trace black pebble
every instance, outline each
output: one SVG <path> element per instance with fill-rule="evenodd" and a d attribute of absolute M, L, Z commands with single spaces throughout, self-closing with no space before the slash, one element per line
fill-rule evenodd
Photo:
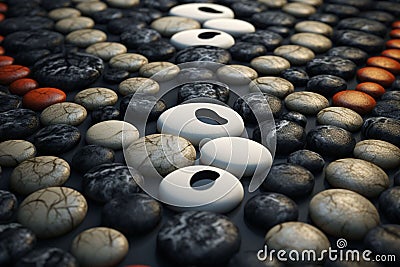
<path fill-rule="evenodd" d="M 374 9 L 377 10 L 388 12 L 394 15 L 394 16 L 399 17 L 400 15 L 400 3 L 397 1 L 377 1 L 379 2 L 375 2 L 373 6 Z"/>
<path fill-rule="evenodd" d="M 150 43 L 141 45 L 136 49 L 134 51 L 144 56 L 150 61 L 164 61 L 168 60 L 174 56 L 176 52 L 176 48 L 168 42 L 163 40 L 159 41 L 157 41 Z"/>
<path fill-rule="evenodd" d="M 0 139 L 1 141 L 13 139 L 24 139 L 33 134 L 40 126 L 39 119 L 38 115 L 34 111 L 27 109 L 15 109 L 0 113 Z"/>
<path fill-rule="evenodd" d="M 110 68 L 106 70 L 103 75 L 103 80 L 109 83 L 120 83 L 128 78 L 130 74 L 128 71 L 118 69 Z"/>
<path fill-rule="evenodd" d="M 210 46 L 193 46 L 184 49 L 177 53 L 175 60 L 177 64 L 195 61 L 200 61 L 213 62 L 223 64 L 228 64 L 231 60 L 231 54 L 226 50 L 221 48 Z"/>
<path fill-rule="evenodd" d="M 364 243 L 366 247 L 376 254 L 381 255 L 394 255 L 396 258 L 396 262 L 386 262 L 390 264 L 384 266 L 398 266 L 398 259 L 400 259 L 400 252 L 398 248 L 400 247 L 400 225 L 394 224 L 383 224 L 385 225 L 380 225 L 370 230 L 367 234 L 364 239 Z"/>
<path fill-rule="evenodd" d="M 351 61 L 340 57 L 328 56 L 323 56 L 321 57 L 315 58 L 307 63 L 306 68 L 307 73 L 311 76 L 314 76 L 323 74 L 327 74 L 337 76 L 347 80 L 353 78 L 355 74 L 357 66 Z"/>
<path fill-rule="evenodd" d="M 373 0 L 330 0 L 327 2 L 331 3 L 347 5 L 353 6 L 361 9 L 370 8 L 373 2 Z"/>
<path fill-rule="evenodd" d="M 250 17 L 254 14 L 262 12 L 267 10 L 268 9 L 266 5 L 260 2 L 246 1 L 239 1 L 234 3 L 230 6 L 230 7 L 238 18 L 246 18 Z"/>
<path fill-rule="evenodd" d="M 346 5 L 331 4 L 327 4 L 323 6 L 323 11 L 327 13 L 335 14 L 336 15 L 340 18 L 350 17 L 353 16 L 357 16 L 357 14 L 361 12 L 360 11 L 358 8 L 352 6 Z"/>
<path fill-rule="evenodd" d="M 102 221 L 104 225 L 118 230 L 127 235 L 148 233 L 156 227 L 162 218 L 162 207 L 160 203 L 147 195 L 138 193 L 127 196 L 123 196 L 114 198 L 107 203 L 103 208 L 102 215 Z"/>
<path fill-rule="evenodd" d="M 282 194 L 276 193 L 262 193 L 255 196 L 248 200 L 244 208 L 244 217 L 247 222 L 265 231 L 267 231 L 275 225 L 289 221 L 298 221 L 299 212 L 297 204 L 293 200 L 286 196 Z"/>
<path fill-rule="evenodd" d="M 252 15 L 251 19 L 254 25 L 259 28 L 265 28 L 269 26 L 282 26 L 289 27 L 293 26 L 296 21 L 295 17 L 292 16 L 283 12 L 277 11 L 266 11 L 258 13 Z"/>
<path fill-rule="evenodd" d="M 383 117 L 373 117 L 365 120 L 361 131 L 364 137 L 370 139 L 374 139 L 383 140 L 391 143 L 399 147 L 400 147 L 400 121 L 395 119 Z"/>
<path fill-rule="evenodd" d="M 332 157 L 337 158 L 347 156 L 352 153 L 355 146 L 356 142 L 354 138 L 351 133 L 341 128 L 335 126 L 329 125 L 324 125 L 322 126 L 318 126 L 310 131 L 307 135 L 307 145 L 308 149 L 312 150 L 324 156 Z"/>
<path fill-rule="evenodd" d="M 181 82 L 186 83 L 184 82 L 201 81 L 214 80 L 215 78 L 214 72 L 212 70 L 205 68 L 201 68 L 191 67 L 189 68 L 185 68 L 181 69 L 177 77 L 177 79 Z"/>
<path fill-rule="evenodd" d="M 301 86 L 305 86 L 309 80 L 309 77 L 306 71 L 302 69 L 298 68 L 290 68 L 281 72 L 281 77 L 287 80 L 293 84 L 293 85 L 303 87 Z"/>
<path fill-rule="evenodd" d="M 126 31 L 131 30 L 142 29 L 146 27 L 146 23 L 142 21 L 137 21 L 136 19 L 127 17 L 122 17 L 124 18 L 115 19 L 110 21 L 107 25 L 107 30 L 111 33 L 117 35 L 118 35 Z"/>
<path fill-rule="evenodd" d="M 237 41 L 229 50 L 232 55 L 233 59 L 240 61 L 247 62 L 251 61 L 253 58 L 266 54 L 267 50 L 264 45 L 249 43 L 250 42 L 245 42 Z"/>
<path fill-rule="evenodd" d="M 380 37 L 375 35 L 359 31 L 353 30 L 338 30 L 334 32 L 333 39 L 337 45 L 350 46 L 356 47 L 366 52 L 371 53 L 376 53 L 382 50 L 384 44 L 384 40 Z"/>
<path fill-rule="evenodd" d="M 299 165 L 292 164 L 288 163 L 280 163 L 282 164 L 273 165 L 270 171 L 262 185 L 263 189 L 267 191 L 275 192 L 280 193 L 286 195 L 290 197 L 299 197 L 308 196 L 312 191 L 314 187 L 315 181 L 314 176 L 311 172 Z"/>
<path fill-rule="evenodd" d="M 42 86 L 56 87 L 65 90 L 74 90 L 84 88 L 95 82 L 101 74 L 104 67 L 102 59 L 98 58 L 98 57 L 82 53 L 67 53 L 65 54 L 61 53 L 57 54 L 51 55 L 42 59 L 35 64 L 33 68 L 33 73 L 38 82 Z"/>
<path fill-rule="evenodd" d="M 165 103 L 162 99 L 158 99 L 154 96 L 140 93 L 134 93 L 136 94 L 131 94 L 123 97 L 120 103 L 120 115 L 122 119 L 128 114 L 125 113 L 129 110 L 128 116 L 148 116 L 148 120 L 152 121 L 157 119 L 167 108 Z M 150 106 L 153 105 L 151 110 L 149 111 Z M 131 100 L 134 95 L 134 99 L 132 102 Z"/>
<path fill-rule="evenodd" d="M 290 32 L 290 28 L 281 26 L 271 26 L 267 27 L 268 28 L 266 29 L 270 31 L 276 33 L 283 37 L 285 37 L 289 36 Z"/>
<path fill-rule="evenodd" d="M 22 65 L 31 66 L 35 64 L 36 62 L 45 57 L 50 55 L 51 53 L 51 51 L 47 49 L 38 49 L 40 50 L 36 50 L 22 51 L 16 54 L 15 55 L 15 61 Z"/>
<path fill-rule="evenodd" d="M 190 211 L 176 215 L 165 223 L 160 230 L 157 237 L 157 247 L 160 251 L 169 261 L 182 266 L 222 266 L 227 263 L 230 259 L 240 248 L 240 235 L 237 227 L 228 217 L 218 214 L 202 211 Z"/>
<path fill-rule="evenodd" d="M 178 4 L 177 1 L 173 0 L 144 0 L 140 3 L 147 7 L 162 11 L 162 12 L 166 12 L 172 8 L 174 6 Z"/>
<path fill-rule="evenodd" d="M 338 92 L 342 91 L 347 89 L 347 82 L 342 78 L 336 76 L 330 75 L 319 75 L 312 77 L 308 82 L 306 88 L 307 91 L 310 91 L 318 93 L 325 96 L 331 96 Z"/>
<path fill-rule="evenodd" d="M 391 88 L 393 90 L 399 91 L 400 89 L 400 79 L 397 79 L 392 83 Z"/>
<path fill-rule="evenodd" d="M 309 150 L 303 149 L 305 150 L 299 150 L 292 153 L 291 153 L 287 159 L 287 162 L 290 163 L 299 165 L 305 168 L 315 174 L 321 172 L 325 164 L 325 162 L 321 155 L 315 152 Z"/>
<path fill-rule="evenodd" d="M 19 4 L 10 6 L 7 11 L 6 16 L 9 17 L 14 17 L 33 16 L 42 16 L 46 18 L 47 14 L 46 10 L 35 3 L 26 2 L 23 4 Z"/>
<path fill-rule="evenodd" d="M 325 23 L 331 26 L 335 26 L 338 23 L 339 19 L 336 15 L 327 13 L 313 13 L 308 19 L 315 21 L 317 21 Z"/>
<path fill-rule="evenodd" d="M 73 126 L 64 124 L 57 124 L 53 125 L 47 126 L 40 130 L 34 135 L 34 139 L 33 143 L 39 152 L 45 155 L 59 155 L 66 152 L 71 150 L 80 142 L 81 136 L 79 129 Z"/>
<path fill-rule="evenodd" d="M 108 148 L 96 145 L 87 145 L 80 148 L 75 153 L 72 158 L 71 165 L 75 170 L 80 172 L 85 173 L 94 167 L 107 163 L 114 163 L 115 155 L 113 150 Z"/>
<path fill-rule="evenodd" d="M 71 0 L 59 0 L 55 1 L 53 0 L 42 0 L 41 2 L 42 6 L 48 10 L 52 10 L 57 8 L 68 7 L 71 5 Z"/>
<path fill-rule="evenodd" d="M 143 29 L 135 29 L 127 31 L 124 31 L 120 36 L 121 43 L 125 45 L 130 49 L 134 49 L 144 44 L 148 44 L 153 42 L 158 41 L 161 39 L 161 34 L 156 31 L 152 29 L 145 28 Z"/>
<path fill-rule="evenodd" d="M 240 37 L 240 41 L 245 42 L 252 43 L 257 45 L 261 45 L 265 46 L 268 50 L 273 50 L 277 47 L 282 43 L 283 39 L 280 35 L 274 32 L 266 30 L 259 30 L 257 31 L 252 33 L 248 33 L 243 35 Z"/>
<path fill-rule="evenodd" d="M 126 196 L 140 191 L 140 187 L 137 185 L 136 180 L 141 181 L 143 180 L 142 175 L 138 173 L 135 169 L 125 166 L 119 163 L 109 163 L 105 164 L 99 165 L 89 170 L 83 177 L 83 189 L 86 196 L 93 200 L 100 202 L 107 202 L 118 196 Z M 132 177 L 131 171 L 134 175 Z"/>
<path fill-rule="evenodd" d="M 62 250 L 58 248 L 50 248 L 44 247 L 46 248 L 38 248 L 33 250 L 19 259 L 15 266 L 16 267 L 79 267 L 77 260 L 69 253 Z"/>
<path fill-rule="evenodd" d="M 45 17 L 37 16 L 24 16 L 22 17 L 18 17 L 8 18 L 0 22 L 0 34 L 7 35 L 19 31 L 25 31 L 46 30 L 50 30 L 53 28 L 54 24 L 53 20 Z"/>
<path fill-rule="evenodd" d="M 122 18 L 123 16 L 123 12 L 122 14 L 121 10 L 113 8 L 107 8 L 107 9 L 92 13 L 91 16 L 92 19 L 98 24 L 106 24 L 110 22 L 111 21 Z"/>
<path fill-rule="evenodd" d="M 358 65 L 363 64 L 366 60 L 368 56 L 368 54 L 359 48 L 347 46 L 338 46 L 329 50 L 328 53 L 329 56 L 335 56 L 340 57 L 351 60 L 352 61 Z"/>
<path fill-rule="evenodd" d="M 145 7 L 138 7 L 134 9 L 125 9 L 123 10 L 124 16 L 125 17 L 133 18 L 138 21 L 142 21 L 148 24 L 150 24 L 152 21 L 162 17 L 163 13 L 157 9 Z"/>
<path fill-rule="evenodd" d="M 400 169 L 399 171 L 395 173 L 394 178 L 394 185 L 396 186 L 400 186 Z"/>
<path fill-rule="evenodd" d="M 178 102 L 182 102 L 193 98 L 202 97 L 208 97 L 216 99 L 226 103 L 229 98 L 229 87 L 225 84 L 217 82 L 205 82 L 199 81 L 201 82 L 195 82 L 187 83 L 178 86 L 173 89 L 178 90 Z"/>
<path fill-rule="evenodd" d="M 304 147 L 306 142 L 306 133 L 304 128 L 298 124 L 294 122 L 286 120 L 275 120 L 276 130 L 276 150 L 277 154 L 285 155 Z"/>
<path fill-rule="evenodd" d="M 337 29 L 346 29 L 362 31 L 368 33 L 376 35 L 383 37 L 387 34 L 387 29 L 385 25 L 379 22 L 373 20 L 362 18 L 347 18 L 340 21 L 337 26 Z"/>
<path fill-rule="evenodd" d="M 278 117 L 282 110 L 283 106 L 281 100 L 275 96 L 264 93 L 251 93 L 237 99 L 233 105 L 233 109 L 242 117 L 245 123 L 258 123 L 258 119 L 259 120 L 267 119 L 271 110 L 273 117 Z M 269 108 L 265 106 L 268 104 Z"/>
<path fill-rule="evenodd" d="M 100 107 L 100 108 L 93 111 L 92 110 L 91 116 L 93 124 L 94 123 L 96 123 L 109 120 L 119 120 L 120 118 L 120 114 L 119 109 L 113 106 L 103 106 L 105 107 Z"/>
<path fill-rule="evenodd" d="M 392 118 L 398 120 L 400 120 L 400 101 L 398 100 L 380 100 L 382 101 L 377 101 L 377 103 L 375 107 L 372 112 L 372 115 L 378 117 L 385 117 Z"/>
<path fill-rule="evenodd" d="M 9 95 L 3 94 L 5 95 L 0 95 L 0 112 L 4 112 L 7 111 L 21 107 L 22 101 L 21 103 L 21 99 L 17 96 L 13 95 Z"/>
<path fill-rule="evenodd" d="M 381 100 L 395 100 L 400 101 L 400 91 L 389 91 L 385 93 L 384 93 L 381 98 Z"/>
<path fill-rule="evenodd" d="M 400 186 L 395 186 L 384 191 L 379 197 L 379 210 L 383 212 L 386 217 L 390 222 L 398 224 L 400 223 Z"/>
<path fill-rule="evenodd" d="M 0 266 L 11 266 L 25 254 L 31 250 L 32 250 L 36 243 L 36 237 L 32 231 L 28 229 L 17 223 L 12 223 L 8 224 L 0 224 Z"/>
<path fill-rule="evenodd" d="M 294 111 L 290 111 L 282 115 L 281 118 L 283 120 L 291 121 L 298 124 L 303 127 L 306 127 L 307 123 L 307 117 L 304 115 L 298 112 Z"/>
<path fill-rule="evenodd" d="M 17 199 L 15 195 L 8 191 L 0 190 L 0 222 L 6 222 L 12 219 L 17 209 L 18 203 Z M 0 175 L 1 177 L 1 172 Z"/>
<path fill-rule="evenodd" d="M 56 32 L 45 30 L 39 31 L 21 31 L 17 32 L 7 35 L 2 43 L 7 51 L 17 52 L 29 50 L 37 50 L 46 49 L 51 50 L 63 44 L 64 40 L 64 36 L 61 34 Z"/>
<path fill-rule="evenodd" d="M 385 24 L 385 25 L 389 25 L 393 20 L 394 22 L 395 17 L 389 13 L 382 11 L 378 11 L 374 10 L 372 11 L 364 11 L 362 12 L 357 16 L 361 17 L 378 21 Z"/>

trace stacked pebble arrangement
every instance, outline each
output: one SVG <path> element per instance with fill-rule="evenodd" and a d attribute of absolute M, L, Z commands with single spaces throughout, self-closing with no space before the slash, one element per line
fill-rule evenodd
<path fill-rule="evenodd" d="M 337 261 L 315 262 L 306 266 L 399 266 L 400 258 L 400 23 L 400 3 L 396 1 L 350 0 L 158 0 L 8 0 L 0 4 L 0 266 L 86 266 L 90 267 L 113 266 L 140 267 L 201 266 L 236 267 L 286 266 L 273 257 L 263 262 L 256 258 L 265 243 L 269 249 L 322 250 L 336 247 L 338 240 L 345 239 L 349 242 L 343 249 L 371 250 L 373 254 L 396 255 L 397 263 L 361 262 L 357 264 Z M 227 196 L 200 209 L 177 209 L 156 200 L 143 191 L 138 181 L 146 180 L 146 170 L 141 166 L 144 150 L 151 154 L 150 161 L 166 181 L 160 187 L 160 197 L 171 200 L 181 197 L 168 187 L 168 181 L 181 182 L 189 172 L 200 173 L 222 186 L 236 182 L 245 168 L 244 177 Z M 234 138 L 208 134 L 215 139 L 199 146 L 203 128 L 174 134 L 192 107 L 209 108 L 229 119 Z M 262 145 L 267 142 L 255 115 L 266 112 L 260 103 L 266 100 L 275 122 L 276 153 Z M 136 126 L 123 119 L 129 110 L 139 111 L 153 103 L 148 119 L 152 126 L 145 136 Z M 185 83 L 175 88 L 175 98 L 156 98 L 162 83 L 153 77 L 162 71 L 164 80 L 176 79 Z M 257 164 L 271 168 L 259 190 L 248 192 L 250 179 Z M 230 169 L 211 161 L 215 153 L 224 164 L 224 148 L 230 147 L 238 162 Z M 217 71 L 204 68 L 182 69 L 180 64 L 205 61 L 221 64 Z M 246 94 L 240 97 L 233 93 L 230 83 L 248 86 Z M 248 161 L 244 165 L 242 145 L 250 148 Z M 159 154 L 163 150 L 175 156 L 173 162 Z M 200 161 L 214 166 L 195 166 L 199 150 Z M 244 130 L 251 138 L 238 138 Z M 173 127 L 169 132 L 162 130 L 165 125 Z M 123 152 L 125 142 L 129 143 L 128 151 Z M 205 82 L 220 78 L 220 83 Z"/>

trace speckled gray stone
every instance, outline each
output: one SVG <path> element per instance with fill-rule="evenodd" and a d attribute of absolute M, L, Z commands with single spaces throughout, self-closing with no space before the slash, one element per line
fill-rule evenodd
<path fill-rule="evenodd" d="M 295 45 L 284 45 L 275 49 L 273 53 L 277 56 L 280 56 L 286 59 L 293 65 L 303 65 L 314 58 L 315 56 L 314 52 L 310 49 L 303 46 Z"/>
<path fill-rule="evenodd" d="M 31 143 L 27 141 L 23 140 L 9 140 L 0 143 L 0 166 L 7 167 L 13 167 L 17 165 L 23 161 L 31 158 L 36 155 L 36 150 L 35 146 Z"/>
<path fill-rule="evenodd" d="M 303 114 L 310 115 L 314 115 L 323 109 L 329 106 L 329 101 L 323 96 L 317 93 L 309 92 L 303 91 L 305 92 L 295 92 L 289 95 L 285 99 L 285 103 L 286 107 L 290 110 L 299 112 Z"/>
<path fill-rule="evenodd" d="M 363 123 L 363 119 L 359 114 L 352 110 L 347 108 L 341 107 L 327 107 L 320 111 L 317 115 L 317 120 L 319 124 L 324 125 L 333 125 L 344 129 L 349 131 L 354 132 L 358 131 L 361 127 Z"/>
<path fill-rule="evenodd" d="M 118 55 L 123 54 L 127 52 L 127 48 L 123 45 L 119 43 L 115 42 L 99 42 L 94 44 L 93 44 L 86 48 L 86 53 L 91 54 L 95 56 L 97 56 L 106 61 L 108 61 L 112 58 Z"/>
<path fill-rule="evenodd" d="M 250 92 L 259 92 L 259 91 L 273 95 L 279 98 L 283 98 L 290 94 L 294 92 L 294 85 L 285 79 L 278 77 L 269 76 L 269 77 L 265 76 L 267 77 L 260 77 L 254 80 L 250 83 L 249 88 Z"/>
<path fill-rule="evenodd" d="M 308 48 L 312 50 L 316 53 L 323 53 L 328 50 L 332 47 L 332 43 L 331 40 L 324 36 L 319 34 L 311 33 L 299 33 L 292 35 L 290 38 L 291 43 L 298 45 L 300 45 Z"/>
<path fill-rule="evenodd" d="M 110 105 L 114 105 L 118 100 L 118 95 L 112 90 L 107 88 L 97 87 L 93 87 L 95 88 L 90 88 L 83 90 L 76 94 L 73 101 L 85 107 L 86 109 L 91 110 L 97 109 L 97 108 Z"/>
<path fill-rule="evenodd" d="M 70 167 L 67 161 L 60 158 L 52 156 L 42 156 L 38 157 L 35 157 L 24 161 L 17 166 L 10 175 L 10 185 L 12 189 L 21 194 L 26 195 L 40 189 L 55 186 L 60 186 L 66 182 L 70 175 Z"/>
<path fill-rule="evenodd" d="M 87 112 L 85 108 L 78 104 L 70 102 L 63 102 L 61 103 L 57 103 L 50 106 L 43 110 L 40 116 L 40 120 L 43 125 L 62 124 L 67 124 L 75 126 L 79 125 L 85 120 L 87 116 Z"/>
<path fill-rule="evenodd" d="M 49 187 L 49 188 L 38 190 L 28 196 L 20 205 L 17 216 L 20 223 L 33 231 L 39 238 L 49 238 L 59 236 L 68 233 L 79 225 L 85 217 L 87 212 L 87 203 L 85 199 L 78 191 L 65 187 Z"/>
<path fill-rule="evenodd" d="M 137 77 L 133 77 L 135 78 L 130 78 L 125 80 L 119 84 L 118 89 L 119 93 L 123 95 L 123 96 L 131 94 L 138 92 L 138 93 L 149 94 L 154 94 L 158 93 L 160 88 L 159 84 L 155 81 L 149 78 Z"/>
<path fill-rule="evenodd" d="M 388 142 L 380 140 L 368 139 L 369 140 L 364 140 L 357 143 L 354 149 L 353 153 L 356 158 L 362 159 L 373 163 L 384 169 L 392 169 L 400 166 L 400 148 Z"/>
<path fill-rule="evenodd" d="M 366 235 L 368 231 L 377 226 L 380 222 L 380 220 L 378 212 L 374 205 L 367 199 L 359 194 L 349 190 L 341 189 L 329 189 L 321 192 L 315 195 L 310 201 L 309 212 L 311 218 L 315 225 L 327 233 L 336 237 L 343 238 L 350 240 L 360 240 Z"/>
<path fill-rule="evenodd" d="M 283 57 L 275 56 L 261 56 L 253 59 L 250 63 L 253 68 L 259 73 L 265 75 L 278 75 L 284 70 L 290 68 L 290 62 L 284 58 Z"/>
<path fill-rule="evenodd" d="M 84 48 L 85 48 L 96 43 L 103 42 L 107 40 L 107 34 L 102 31 L 94 29 L 83 29 L 79 30 L 76 30 L 70 33 L 66 36 L 66 41 L 79 47 Z"/>

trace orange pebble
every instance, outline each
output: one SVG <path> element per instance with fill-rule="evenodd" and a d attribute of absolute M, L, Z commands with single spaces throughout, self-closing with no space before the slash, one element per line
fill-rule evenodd
<path fill-rule="evenodd" d="M 5 15 L 1 13 L 0 14 L 0 21 L 3 21 L 5 19 Z"/>
<path fill-rule="evenodd" d="M 4 66 L 0 67 L 0 84 L 9 84 L 17 80 L 25 77 L 29 75 L 30 73 L 30 69 L 26 67 L 18 65 L 6 65 L 8 66 Z"/>
<path fill-rule="evenodd" d="M 367 64 L 368 66 L 379 67 L 391 72 L 391 73 L 395 74 L 395 75 L 400 73 L 400 63 L 397 61 L 393 59 L 387 57 L 379 56 L 374 56 L 376 57 L 371 57 L 367 60 Z"/>
<path fill-rule="evenodd" d="M 14 58 L 7 56 L 0 56 L 0 66 L 12 65 L 14 61 Z"/>
<path fill-rule="evenodd" d="M 389 40 L 386 42 L 386 46 L 387 48 L 400 49 L 400 39 L 391 39 L 393 40 Z"/>
<path fill-rule="evenodd" d="M 385 87 L 390 87 L 395 80 L 395 76 L 391 73 L 381 68 L 373 67 L 366 67 L 359 69 L 357 72 L 357 77 L 359 81 L 364 82 L 374 82 L 379 84 Z"/>
<path fill-rule="evenodd" d="M 13 82 L 9 85 L 9 90 L 12 94 L 23 95 L 32 90 L 38 88 L 38 84 L 35 80 L 28 78 L 22 78 L 24 79 L 20 79 Z"/>
<path fill-rule="evenodd" d="M 333 97 L 333 104 L 337 106 L 345 107 L 353 110 L 360 114 L 365 114 L 369 113 L 373 110 L 376 105 L 376 102 L 374 98 L 367 94 L 359 91 L 350 90 L 347 90 L 336 93 Z"/>
<path fill-rule="evenodd" d="M 61 90 L 56 88 L 37 88 L 39 89 L 34 89 L 30 91 L 23 96 L 23 104 L 24 106 L 33 110 L 39 111 L 44 109 L 49 106 L 58 103 L 65 102 L 66 98 L 66 94 Z"/>
<path fill-rule="evenodd" d="M 5 13 L 8 9 L 8 6 L 4 3 L 0 3 L 0 11 L 1 13 Z"/>
<path fill-rule="evenodd" d="M 384 50 L 381 54 L 382 55 L 396 60 L 400 62 L 400 49 L 386 49 L 388 50 Z"/>
<path fill-rule="evenodd" d="M 400 29 L 395 29 L 391 30 L 389 34 L 391 36 L 389 37 L 396 38 L 400 38 Z"/>
<path fill-rule="evenodd" d="M 392 23 L 392 28 L 399 29 L 400 29 L 400 21 L 396 21 Z"/>
<path fill-rule="evenodd" d="M 3 47 L 1 45 L 0 48 L 0 55 L 4 55 L 5 53 L 5 51 Z"/>
<path fill-rule="evenodd" d="M 365 82 L 357 85 L 355 89 L 356 91 L 360 91 L 365 93 L 375 98 L 379 98 L 381 96 L 386 92 L 384 88 L 380 85 L 376 83 L 370 82 Z"/>

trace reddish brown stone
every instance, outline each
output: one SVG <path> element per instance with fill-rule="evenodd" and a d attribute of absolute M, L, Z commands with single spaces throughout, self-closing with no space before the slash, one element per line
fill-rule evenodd
<path fill-rule="evenodd" d="M 4 36 L 0 35 L 0 43 L 4 40 Z"/>
<path fill-rule="evenodd" d="M 387 57 L 381 56 L 374 56 L 376 57 L 371 57 L 367 60 L 367 64 L 368 66 L 379 67 L 391 72 L 392 73 L 396 75 L 400 73 L 400 63 L 397 61 L 393 59 Z"/>
<path fill-rule="evenodd" d="M 32 90 L 38 88 L 38 84 L 35 80 L 28 78 L 24 78 L 15 81 L 9 85 L 9 90 L 12 94 L 23 95 Z"/>
<path fill-rule="evenodd" d="M 365 93 L 375 98 L 379 98 L 381 96 L 385 93 L 385 89 L 380 85 L 376 83 L 370 82 L 365 82 L 357 85 L 355 89 L 356 91 L 360 91 Z"/>
<path fill-rule="evenodd" d="M 346 90 L 336 93 L 333 97 L 333 104 L 336 106 L 345 107 L 353 110 L 362 115 L 365 114 L 370 113 L 376 105 L 376 102 L 374 98 L 367 94 L 359 91 L 350 90 Z"/>
<path fill-rule="evenodd" d="M 374 82 L 379 84 L 383 86 L 384 87 L 390 87 L 393 82 L 395 81 L 395 76 L 391 73 L 381 68 L 373 67 L 366 67 L 359 69 L 357 72 L 357 77 L 360 82 Z"/>
<path fill-rule="evenodd" d="M 396 21 L 392 23 L 392 28 L 399 29 L 400 29 L 400 21 Z"/>
<path fill-rule="evenodd" d="M 62 91 L 58 89 L 54 88 L 39 88 L 30 91 L 24 95 L 23 100 L 23 105 L 27 108 L 38 111 L 42 110 L 49 106 L 57 103 L 64 102 L 66 99 L 66 94 Z"/>
<path fill-rule="evenodd" d="M 386 46 L 387 48 L 400 49 L 400 39 L 391 39 L 393 40 L 389 40 L 386 42 Z"/>
<path fill-rule="evenodd" d="M 8 6 L 4 3 L 0 3 L 0 11 L 1 13 L 5 13 L 8 9 Z"/>
<path fill-rule="evenodd" d="M 400 62 L 400 49 L 386 49 L 388 50 L 384 50 L 381 54 L 382 55 L 396 60 Z"/>
<path fill-rule="evenodd" d="M 30 69 L 26 67 L 18 65 L 6 65 L 8 66 L 4 66 L 0 67 L 0 84 L 9 84 L 15 81 L 16 80 L 23 78 L 29 75 L 30 73 Z"/>
<path fill-rule="evenodd" d="M 3 66 L 12 65 L 14 61 L 14 58 L 7 56 L 0 56 L 0 67 Z"/>
<path fill-rule="evenodd" d="M 5 15 L 1 13 L 0 14 L 0 21 L 3 21 L 5 19 Z"/>
<path fill-rule="evenodd" d="M 3 47 L 1 45 L 0 48 L 0 55 L 4 55 L 5 53 L 5 51 Z"/>
<path fill-rule="evenodd" d="M 400 38 L 400 29 L 395 29 L 391 30 L 389 34 L 391 36 L 389 37 L 396 38 Z"/>

